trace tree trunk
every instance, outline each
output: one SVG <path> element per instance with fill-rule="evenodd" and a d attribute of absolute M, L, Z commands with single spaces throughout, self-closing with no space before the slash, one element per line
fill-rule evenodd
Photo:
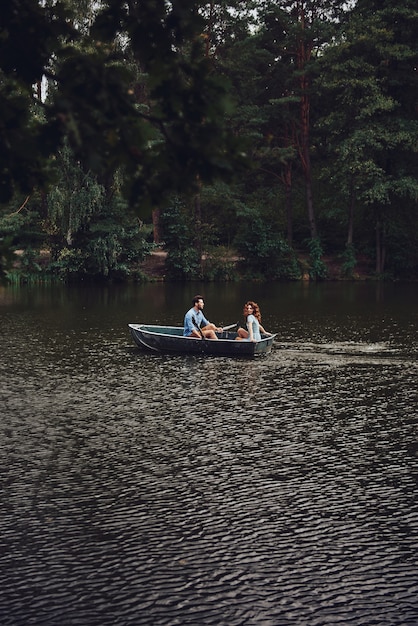
<path fill-rule="evenodd" d="M 354 218 L 355 200 L 356 200 L 353 181 L 351 178 L 350 183 L 350 194 L 348 210 L 348 223 L 347 242 L 347 246 L 351 246 L 353 243 L 353 235 L 354 223 L 353 225 Z"/>
<path fill-rule="evenodd" d="M 305 156 L 306 164 L 305 176 L 306 196 L 307 207 L 309 224 L 310 228 L 311 238 L 316 239 L 318 235 L 317 230 L 315 214 L 314 209 L 312 189 L 311 170 L 309 151 L 309 147 L 306 147 L 306 152 Z"/>
<path fill-rule="evenodd" d="M 199 181 L 199 190 L 196 195 L 194 199 L 194 206 L 195 228 L 195 244 L 199 261 L 200 267 L 200 271 L 202 277 L 203 275 L 203 258 L 202 260 L 203 252 L 202 248 L 201 227 L 202 222 L 201 209 L 201 194 L 200 189 L 201 185 Z"/>
<path fill-rule="evenodd" d="M 381 275 L 384 271 L 386 251 L 385 245 L 384 228 L 381 221 L 378 218 L 376 225 L 376 273 Z"/>
<path fill-rule="evenodd" d="M 153 240 L 155 244 L 159 244 L 161 242 L 160 233 L 159 223 L 160 217 L 160 213 L 161 213 L 160 209 L 153 209 L 152 212 L 153 234 Z"/>
<path fill-rule="evenodd" d="M 317 238 L 317 230 L 313 199 L 312 186 L 312 177 L 310 157 L 310 79 L 306 69 L 311 57 L 312 51 L 312 45 L 306 42 L 302 33 L 298 42 L 297 53 L 297 65 L 299 72 L 299 84 L 301 96 L 300 103 L 300 141 L 299 152 L 305 179 L 307 210 L 311 236 L 312 240 Z M 297 2 L 298 19 L 303 33 L 306 31 L 306 17 L 305 12 L 306 8 L 303 2 Z"/>
<path fill-rule="evenodd" d="M 287 223 L 287 242 L 291 248 L 293 244 L 293 209 L 292 186 L 292 163 L 287 163 L 284 171 L 283 180 L 285 188 L 285 200 Z"/>

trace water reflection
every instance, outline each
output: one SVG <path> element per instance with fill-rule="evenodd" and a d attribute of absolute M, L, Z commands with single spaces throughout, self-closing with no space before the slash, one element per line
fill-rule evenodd
<path fill-rule="evenodd" d="M 385 286 L 379 301 L 374 287 L 297 285 L 251 286 L 251 296 L 261 304 L 266 327 L 281 333 L 272 354 L 252 361 L 143 353 L 132 344 L 125 324 L 132 321 L 179 322 L 195 291 L 205 291 L 209 318 L 234 322 L 250 286 L 150 286 L 131 288 L 0 292 L 0 401 L 2 407 L 0 473 L 3 507 L 0 525 L 0 622 L 5 625 L 108 624 L 218 624 L 418 624 L 416 584 L 418 548 L 417 335 L 415 291 Z"/>

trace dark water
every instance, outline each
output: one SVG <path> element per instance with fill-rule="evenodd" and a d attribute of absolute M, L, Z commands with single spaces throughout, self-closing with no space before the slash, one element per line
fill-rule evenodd
<path fill-rule="evenodd" d="M 321 285 L 154 285 L 133 288 L 7 289 L 0 290 L 0 481 L 2 510 L 0 520 L 0 622 L 1 626 L 242 625 L 418 625 L 418 297 L 416 285 L 333 284 Z M 238 320 L 243 302 L 250 297 L 261 303 L 264 327 L 279 333 L 272 354 L 253 361 L 141 353 L 128 336 L 127 322 L 180 323 L 192 294 L 204 289 L 207 317 L 223 325 Z"/>

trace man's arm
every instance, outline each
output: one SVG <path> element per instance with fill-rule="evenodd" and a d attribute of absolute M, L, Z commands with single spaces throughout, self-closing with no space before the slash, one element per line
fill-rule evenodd
<path fill-rule="evenodd" d="M 222 332 L 222 327 L 218 327 L 214 324 L 210 322 L 205 318 L 203 317 L 202 321 L 203 323 L 202 328 L 205 330 L 212 330 L 220 332 Z"/>

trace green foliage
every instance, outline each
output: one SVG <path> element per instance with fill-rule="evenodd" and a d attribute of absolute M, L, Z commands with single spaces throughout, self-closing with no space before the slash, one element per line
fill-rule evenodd
<path fill-rule="evenodd" d="M 15 241 L 18 236 L 18 234 L 22 229 L 26 221 L 26 217 L 24 213 L 10 213 L 10 212 L 0 217 L 0 237 L 3 239 L 7 239 L 11 245 Z"/>
<path fill-rule="evenodd" d="M 229 251 L 223 246 L 213 245 L 216 238 L 216 230 L 204 222 L 197 223 L 184 204 L 178 199 L 163 211 L 160 220 L 160 226 L 165 248 L 168 252 L 166 260 L 166 277 L 172 280 L 194 280 L 198 279 L 212 281 L 217 280 L 221 281 L 234 280 L 237 275 L 235 269 L 235 262 L 231 260 Z M 210 190 L 208 194 L 205 192 L 201 195 L 206 198 L 214 198 Z M 198 258 L 200 249 L 203 253 L 202 258 Z"/>
<path fill-rule="evenodd" d="M 102 278 L 127 278 L 150 250 L 150 244 L 145 241 L 140 229 L 139 223 L 120 194 L 119 175 L 108 181 L 108 190 L 89 172 L 85 172 L 81 165 L 75 161 L 72 152 L 66 145 L 60 152 L 56 161 L 57 179 L 59 183 L 47 196 L 48 214 L 55 260 L 50 269 L 55 273 L 66 278 L 77 276 L 86 276 Z"/>
<path fill-rule="evenodd" d="M 75 162 L 71 151 L 64 146 L 54 163 L 57 185 L 46 197 L 34 195 L 28 202 L 21 205 L 21 210 L 6 214 L 0 220 L 0 236 L 3 240 L 3 247 L 8 244 L 10 250 L 9 259 L 5 250 L 2 255 L 2 270 L 8 269 L 7 278 L 16 282 L 19 274 L 22 281 L 51 279 L 70 280 L 87 277 L 101 279 L 142 278 L 139 265 L 153 245 L 145 241 L 145 232 L 120 195 L 117 176 L 110 182 L 111 186 L 108 191 L 89 173 L 84 172 L 80 164 Z M 43 247 L 46 253 L 41 267 L 38 262 Z M 16 250 L 20 250 L 18 258 L 12 253 Z M 15 267 L 12 274 L 12 260 Z"/>
<path fill-rule="evenodd" d="M 23 252 L 20 259 L 20 263 L 23 276 L 28 275 L 39 274 L 41 271 L 41 266 L 38 261 L 39 257 L 39 253 L 37 250 L 33 250 L 31 247 L 27 247 Z"/>
<path fill-rule="evenodd" d="M 99 212 L 104 204 L 105 192 L 103 186 L 99 185 L 96 178 L 89 172 L 85 172 L 81 166 L 75 160 L 71 149 L 66 145 L 59 151 L 55 166 L 57 173 L 57 183 L 51 190 L 47 197 L 48 215 L 52 226 L 58 229 L 63 238 L 69 243 L 80 228 L 88 224 L 94 214 Z"/>
<path fill-rule="evenodd" d="M 41 266 L 39 251 L 35 250 L 28 246 L 25 250 L 20 250 L 18 255 L 13 255 L 12 261 L 5 271 L 4 276 L 7 282 L 14 284 L 42 283 L 45 282 L 45 274 Z"/>
<path fill-rule="evenodd" d="M 161 212 L 160 223 L 161 236 L 167 250 L 176 249 L 183 250 L 189 246 L 193 236 L 190 227 L 190 220 L 186 213 L 184 204 L 176 197 L 172 203 Z"/>
<path fill-rule="evenodd" d="M 341 271 L 341 275 L 345 278 L 353 278 L 355 269 L 357 262 L 356 254 L 354 246 L 351 244 L 347 244 L 345 249 L 341 256 L 342 260 Z"/>
<path fill-rule="evenodd" d="M 166 258 L 166 276 L 171 280 L 195 280 L 201 277 L 200 264 L 196 248 L 189 246 L 180 251 L 181 250 L 170 249 Z"/>
<path fill-rule="evenodd" d="M 229 130 L 225 115 L 232 111 L 228 86 L 223 77 L 213 71 L 212 64 L 206 55 L 201 34 L 205 27 L 197 8 L 178 0 L 167 3 L 161 0 L 127 3 L 123 0 L 104 0 L 98 4 L 70 1 L 41 3 L 37 0 L 7 0 L 0 17 L 0 202 L 9 200 L 17 188 L 29 194 L 35 186 L 42 187 L 51 181 L 50 160 L 66 137 L 85 169 L 107 178 L 123 165 L 126 171 L 125 190 L 134 205 L 145 207 L 160 203 L 167 193 L 193 187 L 198 176 L 203 181 L 233 174 L 232 159 L 237 164 L 243 160 L 237 140 Z M 32 86 L 47 80 L 48 100 L 43 104 L 39 88 L 35 93 Z M 146 97 L 138 98 L 139 92 L 146 93 Z M 135 83 L 141 74 L 141 85 Z"/>
<path fill-rule="evenodd" d="M 9 212 L 0 217 L 0 276 L 10 282 L 15 275 L 14 282 L 22 281 L 27 282 L 33 277 L 37 280 L 41 272 L 41 268 L 37 261 L 43 240 L 43 233 L 41 232 L 39 216 L 38 212 L 27 210 Z M 10 211 L 10 204 L 6 209 Z M 19 280 L 16 278 L 20 275 Z"/>
<path fill-rule="evenodd" d="M 47 272 L 65 281 L 86 278 L 124 280 L 130 277 L 142 281 L 144 277 L 138 266 L 152 247 L 139 236 L 137 228 L 127 229 L 112 227 L 107 230 L 101 229 L 84 237 L 81 247 L 64 247 L 60 249 L 55 260 L 51 262 L 47 268 Z"/>
<path fill-rule="evenodd" d="M 54 3 L 54 8 L 48 3 L 41 4 L 38 0 L 6 0 L 2 5 L 0 18 L 0 202 L 10 201 L 17 189 L 26 194 L 30 193 L 36 184 L 42 185 L 50 179 L 48 158 L 59 146 L 61 135 L 56 120 L 51 120 L 49 125 L 45 124 L 39 100 L 35 95 L 33 85 L 41 82 L 42 77 L 49 74 L 49 65 L 53 55 L 61 49 L 67 38 L 77 36 L 68 20 L 68 14 L 64 4 L 60 2 Z"/>
<path fill-rule="evenodd" d="M 205 5 L 157 0 L 140 2 L 73 0 L 53 1 L 7 0 L 0 15 L 0 200 L 10 199 L 12 204 L 0 207 L 0 273 L 12 279 L 47 276 L 45 257 L 37 268 L 41 250 L 51 252 L 50 276 L 67 279 L 83 278 L 108 279 L 141 277 L 140 263 L 151 247 L 134 214 L 150 217 L 152 207 L 161 209 L 165 223 L 164 238 L 168 252 L 166 277 L 177 279 L 231 280 L 234 276 L 232 263 L 224 262 L 231 245 L 236 240 L 246 276 L 274 279 L 297 278 L 302 274 L 292 250 L 282 237 L 285 232 L 295 248 L 303 248 L 314 221 L 306 219 L 306 206 L 315 207 L 319 237 L 308 242 L 310 273 L 315 280 L 327 277 L 321 250 L 341 255 L 343 276 L 354 275 L 356 253 L 374 255 L 377 219 L 381 235 L 377 257 L 386 261 L 386 275 L 413 276 L 417 269 L 418 184 L 416 43 L 418 35 L 418 12 L 415 0 L 366 0 L 345 4 L 337 0 L 268 2 L 256 8 L 238 1 Z M 172 193 L 186 200 L 173 213 Z M 307 176 L 306 160 L 310 161 L 311 183 Z M 301 100 L 306 105 L 301 118 Z"/>
<path fill-rule="evenodd" d="M 418 25 L 418 12 L 415 3 L 411 0 L 400 3 L 390 0 L 384 3 L 363 0 L 358 2 L 343 25 L 342 36 L 326 49 L 321 59 L 322 68 L 317 85 L 321 91 L 324 115 L 318 127 L 324 132 L 324 141 L 329 157 L 328 162 L 321 172 L 331 183 L 339 200 L 335 205 L 342 207 L 353 200 L 366 217 L 362 222 L 363 237 L 369 222 L 374 230 L 375 225 L 368 216 L 378 215 L 388 233 L 395 213 L 400 219 L 399 204 L 411 201 L 409 210 L 417 214 L 417 182 L 418 155 L 417 147 L 418 123 L 416 117 L 418 82 L 416 69 Z M 341 216 L 348 215 L 347 209 Z"/>
<path fill-rule="evenodd" d="M 264 280 L 281 278 L 294 279 L 300 277 L 300 271 L 294 253 L 287 243 L 269 227 L 269 224 L 259 215 L 255 214 L 248 216 L 242 224 L 234 241 L 238 253 L 243 259 L 241 266 L 248 277 L 259 278 Z"/>
<path fill-rule="evenodd" d="M 203 265 L 203 276 L 205 280 L 212 281 L 233 281 L 238 279 L 238 274 L 235 265 L 235 261 L 231 257 L 230 251 L 222 246 L 208 248 Z"/>
<path fill-rule="evenodd" d="M 12 241 L 11 237 L 4 237 L 0 236 L 0 280 L 4 280 L 8 275 L 13 264 L 14 258 L 12 247 Z"/>
<path fill-rule="evenodd" d="M 60 278 L 66 281 L 74 277 L 84 273 L 83 270 L 86 260 L 86 254 L 82 252 L 79 248 L 70 248 L 65 247 L 60 250 L 56 260 L 51 262 L 49 269 L 50 272 Z"/>
<path fill-rule="evenodd" d="M 231 243 L 236 234 L 237 228 L 236 214 L 242 209 L 241 191 L 238 185 L 227 184 L 223 182 L 218 182 L 213 185 L 203 187 L 201 193 L 201 199 L 202 221 L 211 226 L 211 232 L 207 233 L 208 245 L 212 244 L 216 241 L 222 246 L 228 247 Z"/>
<path fill-rule="evenodd" d="M 152 248 L 152 244 L 147 243 L 144 239 L 137 225 L 129 227 L 123 227 L 116 225 L 103 223 L 91 229 L 91 238 L 86 247 L 88 260 L 86 265 L 86 269 L 89 274 L 94 274 L 106 277 L 119 278 L 128 277 L 132 271 L 145 257 Z"/>
<path fill-rule="evenodd" d="M 328 271 L 326 265 L 322 259 L 323 251 L 321 242 L 319 238 L 312 238 L 307 242 L 309 251 L 309 275 L 312 280 L 317 280 L 326 279 Z"/>
<path fill-rule="evenodd" d="M 200 261 L 197 248 L 194 244 L 195 233 L 191 225 L 192 221 L 186 213 L 184 205 L 177 199 L 167 208 L 161 213 L 160 222 L 161 234 L 164 241 L 164 245 L 168 252 L 166 260 L 166 274 L 169 279 L 178 280 L 189 280 L 201 278 L 201 270 Z"/>
<path fill-rule="evenodd" d="M 416 238 L 418 231 L 418 212 L 414 208 L 414 204 L 409 200 L 405 199 L 401 202 L 397 203 L 396 211 L 390 210 L 385 216 L 385 232 L 386 254 L 387 258 L 385 266 L 387 273 L 391 273 L 394 278 L 403 278 L 412 279 L 418 275 L 418 248 Z"/>

